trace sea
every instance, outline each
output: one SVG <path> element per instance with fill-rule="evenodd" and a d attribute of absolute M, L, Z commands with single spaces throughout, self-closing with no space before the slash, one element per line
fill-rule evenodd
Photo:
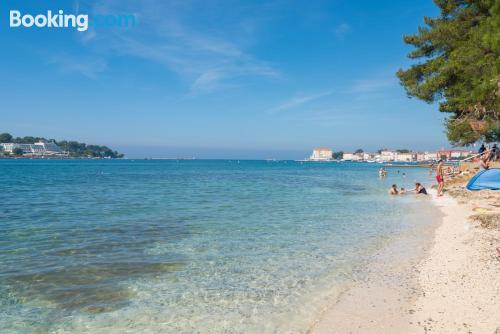
<path fill-rule="evenodd" d="M 429 188 L 432 180 L 425 168 L 391 167 L 386 178 L 378 177 L 379 163 L 219 160 L 52 160 L 0 159 L 0 334 L 44 333 L 306 333 L 325 307 L 362 277 L 374 254 L 393 242 L 433 227 L 439 217 L 429 198 L 412 194 L 389 196 L 388 189 L 392 184 L 411 189 L 417 180 Z"/>

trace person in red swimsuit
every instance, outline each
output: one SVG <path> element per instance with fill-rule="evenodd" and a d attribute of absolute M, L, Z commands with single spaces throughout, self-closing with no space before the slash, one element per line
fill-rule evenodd
<path fill-rule="evenodd" d="M 444 180 L 443 161 L 441 160 L 439 160 L 436 170 L 436 179 L 438 184 L 437 195 L 439 196 L 443 196 Z"/>

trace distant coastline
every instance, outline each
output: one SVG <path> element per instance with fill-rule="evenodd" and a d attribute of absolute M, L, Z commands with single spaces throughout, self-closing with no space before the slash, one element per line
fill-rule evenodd
<path fill-rule="evenodd" d="M 8 158 L 53 159 L 110 159 L 123 158 L 125 155 L 104 145 L 90 145 L 76 141 L 71 141 L 65 140 L 57 141 L 54 139 L 48 139 L 41 137 L 34 137 L 30 136 L 20 137 L 14 137 L 9 133 L 0 133 L 0 158 Z"/>
<path fill-rule="evenodd" d="M 467 159 L 473 156 L 474 152 L 470 150 L 448 149 L 443 148 L 439 150 L 433 151 L 418 152 L 407 149 L 400 149 L 396 150 L 388 149 L 381 149 L 376 152 L 366 152 L 362 149 L 359 149 L 354 152 L 346 152 L 342 151 L 336 152 L 329 148 L 315 148 L 309 158 L 302 161 L 318 161 L 322 162 L 329 161 L 348 161 L 352 162 L 385 163 L 431 163 L 439 160 L 450 161 L 458 161 Z"/>

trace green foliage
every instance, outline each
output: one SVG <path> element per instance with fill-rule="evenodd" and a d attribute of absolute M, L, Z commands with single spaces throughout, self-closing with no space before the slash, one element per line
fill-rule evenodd
<path fill-rule="evenodd" d="M 495 120 L 490 120 L 488 126 L 486 127 L 490 130 L 484 134 L 484 138 L 486 142 L 496 142 L 500 141 L 500 123 L 498 120 L 494 121 Z"/>
<path fill-rule="evenodd" d="M 458 120 L 452 117 L 444 121 L 447 129 L 447 134 L 449 141 L 455 145 L 459 145 L 464 142 L 469 143 L 473 143 L 479 140 L 481 137 L 480 133 L 474 131 L 469 123 L 465 121 Z"/>
<path fill-rule="evenodd" d="M 396 151 L 396 152 L 401 153 L 410 153 L 410 150 L 406 149 L 399 149 L 397 150 Z"/>
<path fill-rule="evenodd" d="M 13 154 L 17 156 L 22 156 L 24 152 L 21 148 L 14 148 L 12 151 Z"/>
<path fill-rule="evenodd" d="M 60 141 L 55 143 L 72 156 L 77 157 L 83 157 L 112 158 L 122 158 L 124 155 L 105 146 L 93 145 L 87 145 L 84 143 L 80 143 L 76 141 Z"/>
<path fill-rule="evenodd" d="M 365 152 L 362 150 L 364 149 L 357 149 L 355 152 L 357 154 Z"/>
<path fill-rule="evenodd" d="M 0 134 L 0 143 L 8 143 L 12 141 L 12 135 L 11 135 L 8 133 L 4 133 Z"/>
<path fill-rule="evenodd" d="M 340 152 L 333 152 L 332 154 L 332 158 L 336 160 L 338 160 L 342 159 L 344 152 L 342 151 L 338 151 Z"/>
<path fill-rule="evenodd" d="M 467 145 L 481 139 L 492 141 L 500 140 L 500 122 L 499 118 L 500 100 L 500 1 L 490 0 L 434 0 L 441 11 L 441 16 L 434 18 L 424 17 L 425 26 L 419 28 L 417 33 L 404 37 L 404 42 L 416 48 L 408 54 L 409 58 L 421 61 L 405 70 L 400 69 L 397 74 L 409 97 L 416 97 L 429 103 L 438 102 L 440 111 L 453 114 L 446 122 L 448 139 L 458 145 Z M 484 121 L 487 126 L 477 129 L 469 125 L 476 121 Z"/>
<path fill-rule="evenodd" d="M 24 137 L 18 137 L 13 139 L 14 144 L 15 143 L 26 144 L 31 144 L 39 141 L 43 139 L 45 139 L 44 138 L 28 136 Z"/>

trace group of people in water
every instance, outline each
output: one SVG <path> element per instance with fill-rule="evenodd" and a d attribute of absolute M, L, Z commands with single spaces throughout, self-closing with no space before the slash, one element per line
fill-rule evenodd
<path fill-rule="evenodd" d="M 427 192 L 425 188 L 421 183 L 417 182 L 415 184 L 415 188 L 413 189 L 408 190 L 404 188 L 400 188 L 400 190 L 398 190 L 397 184 L 393 184 L 389 190 L 389 194 L 392 195 L 400 195 L 411 192 L 415 192 L 416 194 L 420 194 L 427 195 Z"/>
<path fill-rule="evenodd" d="M 480 170 L 489 169 L 492 161 L 500 160 L 500 152 L 495 143 L 491 147 L 487 147 L 483 143 L 478 151 L 478 155 L 474 157 L 478 158 L 479 166 Z M 428 175 L 432 175 L 435 168 L 436 173 L 437 189 L 437 196 L 443 196 L 444 180 L 445 176 L 452 176 L 458 173 L 458 168 L 448 166 L 445 170 L 444 162 L 443 160 L 439 160 L 436 167 L 432 164 Z M 393 184 L 389 190 L 389 195 L 399 195 L 414 191 L 417 194 L 427 194 L 427 191 L 421 183 L 417 182 L 415 184 L 415 188 L 410 190 L 403 188 L 398 189 L 397 185 Z M 387 171 L 383 168 L 379 168 L 379 175 L 382 179 L 387 176 Z M 406 175 L 403 172 L 403 177 Z"/>
<path fill-rule="evenodd" d="M 389 190 L 389 195 L 400 195 L 408 193 L 413 193 L 421 195 L 426 195 L 428 194 L 426 189 L 420 182 L 416 182 L 415 184 L 415 188 L 413 189 L 406 189 L 402 187 L 399 190 L 397 184 L 393 184 Z M 379 173 L 379 177 L 383 177 L 387 176 L 387 172 L 384 168 L 380 168 Z M 440 161 L 440 164 L 438 164 L 438 169 L 439 171 L 439 166 L 441 167 L 441 173 L 442 171 L 442 161 Z M 404 177 L 405 173 L 403 173 Z M 441 190 L 442 192 L 442 187 Z"/>

